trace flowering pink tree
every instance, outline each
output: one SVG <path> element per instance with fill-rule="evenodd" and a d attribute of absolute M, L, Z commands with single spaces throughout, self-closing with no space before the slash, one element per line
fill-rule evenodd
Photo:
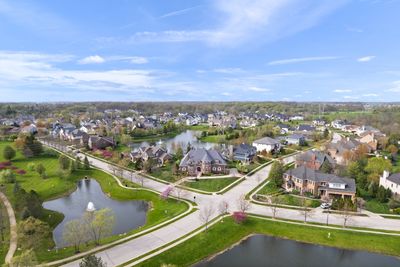
<path fill-rule="evenodd" d="M 173 187 L 172 186 L 168 186 L 160 195 L 162 199 L 167 199 L 173 190 Z"/>
<path fill-rule="evenodd" d="M 243 222 L 247 219 L 247 216 L 245 212 L 239 211 L 237 211 L 233 213 L 232 216 L 235 222 L 239 224 Z"/>
<path fill-rule="evenodd" d="M 25 175 L 26 173 L 26 171 L 21 169 L 20 169 L 15 172 L 20 175 Z"/>
<path fill-rule="evenodd" d="M 110 158 L 114 155 L 113 154 L 111 151 L 104 150 L 102 152 L 102 156 L 105 158 Z"/>

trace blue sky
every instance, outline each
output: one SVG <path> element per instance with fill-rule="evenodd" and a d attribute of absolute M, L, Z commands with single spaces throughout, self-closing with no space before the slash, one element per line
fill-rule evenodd
<path fill-rule="evenodd" d="M 218 101 L 245 100 L 268 101 L 400 101 L 400 48 L 399 19 L 400 1 L 392 0 L 317 0 L 180 0 L 140 0 L 34 1 L 0 0 L 0 101 L 168 101 L 177 100 Z"/>

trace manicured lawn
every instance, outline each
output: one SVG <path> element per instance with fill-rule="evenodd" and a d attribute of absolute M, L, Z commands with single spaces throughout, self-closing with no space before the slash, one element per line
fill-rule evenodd
<path fill-rule="evenodd" d="M 400 256 L 400 237 L 380 235 L 379 234 L 361 233 L 348 231 L 318 228 L 317 227 L 287 224 L 283 222 L 269 221 L 250 217 L 244 224 L 235 224 L 231 218 L 227 218 L 213 226 L 206 232 L 201 233 L 159 255 L 156 256 L 139 264 L 138 266 L 152 266 L 157 267 L 163 264 L 172 264 L 178 266 L 190 266 L 231 246 L 250 234 L 262 234 L 285 238 L 304 242 L 342 248 L 348 249 L 363 250 L 397 256 Z M 330 233 L 330 237 L 328 239 L 328 233 Z"/>
<path fill-rule="evenodd" d="M 154 169 L 150 174 L 150 175 L 165 181 L 170 182 L 174 182 L 178 180 L 183 177 L 176 175 L 174 175 L 172 171 L 172 165 L 173 163 L 168 162 L 163 166 L 159 168 Z"/>
<path fill-rule="evenodd" d="M 76 187 L 76 182 L 86 176 L 97 180 L 100 184 L 104 193 L 112 198 L 120 200 L 144 200 L 150 202 L 150 209 L 147 214 L 146 224 L 139 229 L 131 231 L 131 233 L 140 231 L 153 226 L 170 219 L 186 211 L 188 207 L 186 203 L 171 199 L 166 200 L 162 200 L 158 194 L 145 190 L 131 190 L 120 187 L 113 177 L 106 173 L 95 169 L 74 171 L 68 178 L 61 178 L 57 176 L 58 160 L 57 156 L 40 156 L 26 159 L 18 152 L 17 157 L 12 161 L 13 165 L 18 167 L 27 171 L 26 175 L 17 175 L 17 180 L 26 191 L 35 190 L 43 201 L 59 197 L 74 191 Z M 46 247 L 40 248 L 36 252 L 39 261 L 48 261 L 73 255 L 74 251 L 70 248 L 59 250 L 57 254 L 55 251 L 46 251 L 54 246 L 53 240 L 50 238 L 46 242 Z M 44 214 L 41 219 L 46 222 L 53 228 L 61 222 L 64 216 L 62 214 L 47 210 L 44 210 Z M 41 163 L 46 167 L 48 178 L 46 179 L 41 178 L 35 171 L 30 171 L 26 167 L 29 162 Z M 13 193 L 13 184 L 6 184 L 5 192 L 14 205 L 17 200 Z M 3 160 L 2 153 L 4 146 L 12 143 L 0 142 L 0 160 Z M 118 235 L 102 240 L 105 243 L 119 239 Z M 17 220 L 19 220 L 21 211 L 16 211 Z M 90 245 L 87 249 L 94 246 Z"/>
<path fill-rule="evenodd" d="M 389 207 L 387 203 L 382 203 L 378 201 L 376 199 L 372 199 L 365 202 L 365 209 L 372 212 L 377 213 L 381 213 L 385 214 L 385 213 L 389 214 L 391 213 Z"/>
<path fill-rule="evenodd" d="M 225 142 L 225 135 L 210 135 L 202 137 L 199 139 L 203 142 L 216 143 L 221 143 Z"/>
<path fill-rule="evenodd" d="M 216 192 L 226 187 L 237 180 L 239 178 L 235 177 L 228 177 L 230 178 L 226 178 L 206 179 L 199 179 L 198 181 L 192 180 L 194 181 L 184 181 L 183 185 L 188 187 L 205 191 L 210 192 Z"/>
<path fill-rule="evenodd" d="M 270 182 L 269 182 L 258 191 L 257 194 L 268 195 L 276 194 L 282 191 L 281 189 L 277 188 L 277 187 L 274 183 Z"/>

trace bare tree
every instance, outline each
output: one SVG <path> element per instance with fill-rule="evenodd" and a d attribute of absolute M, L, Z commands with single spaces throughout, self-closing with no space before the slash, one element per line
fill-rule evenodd
<path fill-rule="evenodd" d="M 227 201 L 224 200 L 220 202 L 218 206 L 218 211 L 220 215 L 222 215 L 227 214 L 229 209 L 229 205 Z"/>
<path fill-rule="evenodd" d="M 200 214 L 200 218 L 205 225 L 206 227 L 206 232 L 208 229 L 208 224 L 210 219 L 214 213 L 214 208 L 211 204 L 206 206 L 202 208 L 201 207 Z"/>
<path fill-rule="evenodd" d="M 176 186 L 175 185 L 174 190 L 175 196 L 179 199 L 183 197 L 186 192 L 182 187 Z"/>
<path fill-rule="evenodd" d="M 342 211 L 343 223 L 343 228 L 345 228 L 347 224 L 347 223 L 351 218 L 353 215 L 353 211 L 352 206 L 349 202 L 345 201 Z"/>
<path fill-rule="evenodd" d="M 271 209 L 273 219 L 277 218 L 276 217 L 277 211 L 278 213 L 278 209 L 280 202 L 280 201 L 279 197 L 275 196 L 270 196 L 268 199 L 269 208 Z"/>
<path fill-rule="evenodd" d="M 300 197 L 300 206 L 301 206 L 299 210 L 300 212 L 304 217 L 304 223 L 306 223 L 308 217 L 311 217 L 313 210 L 309 208 L 308 209 L 307 203 L 307 199 L 302 197 L 301 199 Z"/>
<path fill-rule="evenodd" d="M 248 210 L 250 209 L 251 205 L 250 201 L 245 198 L 245 195 L 242 195 L 238 200 L 238 204 L 237 202 L 238 208 L 239 210 L 244 213 Z"/>

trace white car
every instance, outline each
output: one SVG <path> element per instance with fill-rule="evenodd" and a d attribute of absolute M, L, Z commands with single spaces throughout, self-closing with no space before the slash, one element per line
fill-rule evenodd
<path fill-rule="evenodd" d="M 327 209 L 331 207 L 332 206 L 328 203 L 323 203 L 319 206 L 323 209 Z"/>

